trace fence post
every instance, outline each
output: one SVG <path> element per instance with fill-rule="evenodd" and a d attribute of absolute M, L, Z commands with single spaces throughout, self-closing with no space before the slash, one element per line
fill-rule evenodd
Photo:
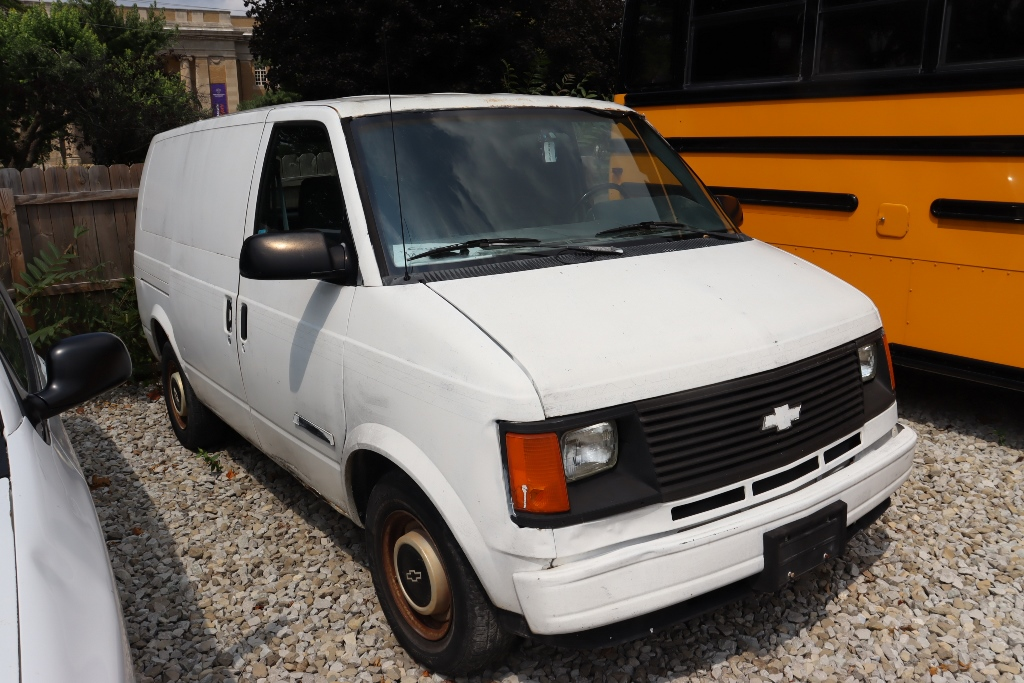
<path fill-rule="evenodd" d="M 20 229 L 12 190 L 8 188 L 0 188 L 0 221 L 2 221 L 3 233 L 11 263 L 11 271 L 12 283 L 16 280 L 21 281 L 26 267 Z"/>

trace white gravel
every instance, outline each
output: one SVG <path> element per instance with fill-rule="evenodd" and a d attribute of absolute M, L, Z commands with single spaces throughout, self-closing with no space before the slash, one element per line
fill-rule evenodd
<path fill-rule="evenodd" d="M 921 436 L 914 473 L 881 521 L 853 539 L 844 559 L 834 560 L 775 595 L 753 597 L 648 639 L 592 652 L 558 649 L 526 643 L 499 668 L 473 680 L 517 682 L 717 680 L 769 681 L 859 681 L 884 680 L 943 681 L 1024 680 L 1024 552 L 1020 514 L 1024 507 L 1024 396 L 949 381 L 900 374 L 901 413 Z M 87 476 L 94 477 L 94 496 L 119 586 L 139 681 L 387 681 L 444 680 L 416 665 L 395 642 L 374 595 L 359 530 L 254 449 L 239 443 L 217 454 L 224 470 L 215 474 L 203 460 L 179 447 L 168 424 L 163 402 L 146 396 L 155 386 L 121 390 L 64 417 Z"/>

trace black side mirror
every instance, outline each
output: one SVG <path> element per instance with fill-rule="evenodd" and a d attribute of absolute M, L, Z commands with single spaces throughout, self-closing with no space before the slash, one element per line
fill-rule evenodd
<path fill-rule="evenodd" d="M 323 232 L 311 231 L 297 232 L 272 232 L 254 235 L 244 241 L 241 249 L 239 265 L 241 277 L 258 280 L 291 280 L 314 279 L 333 281 L 345 281 L 352 270 L 345 244 L 330 246 Z"/>
<path fill-rule="evenodd" d="M 132 374 L 132 362 L 126 346 L 117 336 L 107 333 L 89 333 L 66 338 L 53 345 L 47 355 L 46 364 L 48 385 L 42 390 L 25 398 L 27 416 L 34 421 L 47 419 L 98 396 L 126 381 Z"/>
<path fill-rule="evenodd" d="M 743 212 L 741 204 L 735 197 L 728 195 L 715 195 L 716 198 L 723 210 L 738 229 L 743 224 Z"/>

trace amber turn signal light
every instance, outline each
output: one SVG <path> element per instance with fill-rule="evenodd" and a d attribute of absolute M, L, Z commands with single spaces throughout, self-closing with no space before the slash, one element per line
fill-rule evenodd
<path fill-rule="evenodd" d="M 518 511 L 536 513 L 555 513 L 568 512 L 570 508 L 559 438 L 556 433 L 526 434 L 507 433 L 505 438 L 511 497 L 514 509 Z"/>
<path fill-rule="evenodd" d="M 895 380 L 890 349 L 887 340 L 885 333 L 883 331 L 882 341 L 882 345 L 884 349 L 888 365 L 890 385 L 891 390 L 895 390 Z"/>

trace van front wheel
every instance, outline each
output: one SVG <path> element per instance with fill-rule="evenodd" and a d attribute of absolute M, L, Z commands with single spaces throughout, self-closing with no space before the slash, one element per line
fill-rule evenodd
<path fill-rule="evenodd" d="M 196 397 L 178 360 L 170 343 L 166 342 L 162 350 L 162 376 L 165 400 L 172 428 L 182 446 L 194 452 L 200 448 L 218 445 L 225 435 L 226 425 Z"/>
<path fill-rule="evenodd" d="M 503 631 L 498 624 L 496 611 L 449 529 L 426 497 L 404 472 L 394 471 L 384 476 L 371 492 L 367 505 L 366 524 L 371 573 L 378 599 L 397 639 L 412 657 L 430 670 L 458 676 L 476 672 L 506 654 L 516 642 L 516 637 Z"/>

